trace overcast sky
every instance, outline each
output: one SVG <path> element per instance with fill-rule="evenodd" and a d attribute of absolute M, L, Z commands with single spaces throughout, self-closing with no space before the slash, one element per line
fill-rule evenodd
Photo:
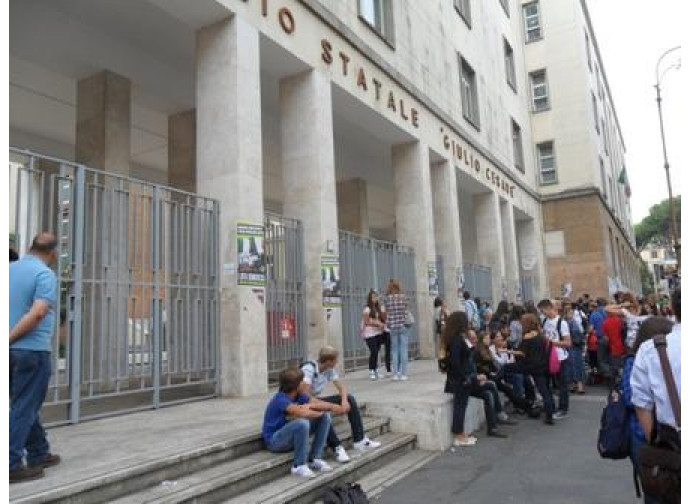
<path fill-rule="evenodd" d="M 650 207 L 668 197 L 655 92 L 655 69 L 658 58 L 665 50 L 681 45 L 682 22 L 688 23 L 683 11 L 684 0 L 655 0 L 651 2 L 632 2 L 628 0 L 587 0 L 591 17 L 626 147 L 626 164 L 632 191 L 631 204 L 633 222 L 637 223 L 647 215 Z M 687 111 L 687 97 L 681 93 L 690 62 L 686 59 L 681 70 L 669 70 L 662 80 L 661 91 L 667 149 L 674 197 L 680 193 L 680 175 L 683 166 L 688 166 L 688 150 L 690 138 L 687 131 L 683 132 L 683 110 Z M 685 47 L 665 57 L 660 67 L 660 71 L 680 59 L 687 51 Z"/>

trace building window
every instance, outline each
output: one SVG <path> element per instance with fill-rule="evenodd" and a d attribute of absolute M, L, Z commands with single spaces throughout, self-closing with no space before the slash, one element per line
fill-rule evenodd
<path fill-rule="evenodd" d="M 525 173 L 522 140 L 521 129 L 519 125 L 511 118 L 512 141 L 513 145 L 514 165 L 520 172 Z"/>
<path fill-rule="evenodd" d="M 514 56 L 514 53 L 512 48 L 506 39 L 504 37 L 504 53 L 506 76 L 507 81 L 510 86 L 513 90 L 517 92 L 516 76 Z"/>
<path fill-rule="evenodd" d="M 545 69 L 529 73 L 531 83 L 532 93 L 533 111 L 538 112 L 549 109 L 550 105 L 549 101 L 548 88 Z"/>
<path fill-rule="evenodd" d="M 600 131 L 598 113 L 597 99 L 593 91 L 591 95 L 592 99 L 595 129 L 599 135 Z"/>
<path fill-rule="evenodd" d="M 600 164 L 600 169 L 602 193 L 604 200 L 608 200 L 608 196 L 606 188 L 606 176 L 604 164 L 603 160 L 600 156 L 599 158 Z"/>
<path fill-rule="evenodd" d="M 508 17 L 510 17 L 510 9 L 509 0 L 499 0 L 503 9 Z"/>
<path fill-rule="evenodd" d="M 607 129 L 607 124 L 602 117 L 602 122 L 601 127 L 603 132 L 604 140 L 604 146 L 606 155 L 609 156 L 609 137 Z"/>
<path fill-rule="evenodd" d="M 588 33 L 586 31 L 584 32 L 585 36 L 586 51 L 588 66 L 591 73 L 592 70 L 592 62 L 590 46 L 590 42 Z"/>
<path fill-rule="evenodd" d="M 651 253 L 651 258 L 654 259 L 658 259 L 658 251 L 656 250 L 652 250 Z"/>
<path fill-rule="evenodd" d="M 470 0 L 454 0 L 454 5 L 456 10 L 460 15 L 469 28 L 471 28 L 471 13 Z"/>
<path fill-rule="evenodd" d="M 460 69 L 461 91 L 463 115 L 475 128 L 479 129 L 480 125 L 478 99 L 476 76 L 475 72 L 465 59 L 460 56 Z"/>
<path fill-rule="evenodd" d="M 542 38 L 542 33 L 539 12 L 539 2 L 532 2 L 527 4 L 523 5 L 523 9 L 526 35 L 526 41 L 531 42 Z"/>
<path fill-rule="evenodd" d="M 602 98 L 603 100 L 603 90 L 602 83 L 598 66 L 595 66 L 595 73 L 597 84 L 598 94 L 601 100 Z"/>
<path fill-rule="evenodd" d="M 540 184 L 544 185 L 557 183 L 555 159 L 553 141 L 537 144 L 539 164 L 540 180 Z"/>
<path fill-rule="evenodd" d="M 387 42 L 392 45 L 394 43 L 393 30 L 392 4 L 391 0 L 359 0 L 359 15 L 362 20 L 380 36 Z"/>

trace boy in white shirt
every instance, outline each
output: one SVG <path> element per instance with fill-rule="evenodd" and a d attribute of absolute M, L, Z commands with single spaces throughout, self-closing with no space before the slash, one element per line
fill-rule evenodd
<path fill-rule="evenodd" d="M 569 387 L 572 380 L 572 362 L 569 351 L 572 345 L 568 324 L 566 320 L 559 316 L 558 312 L 550 300 L 544 299 L 538 303 L 538 308 L 544 317 L 543 326 L 544 336 L 552 341 L 553 345 L 557 348 L 558 358 L 560 362 L 560 370 L 557 377 L 559 392 L 559 401 L 558 408 L 553 417 L 556 420 L 567 417 L 569 406 Z"/>

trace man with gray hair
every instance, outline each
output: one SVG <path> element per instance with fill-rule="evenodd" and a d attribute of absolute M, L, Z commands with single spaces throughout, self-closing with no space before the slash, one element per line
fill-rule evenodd
<path fill-rule="evenodd" d="M 51 375 L 51 355 L 53 330 L 55 322 L 55 306 L 57 302 L 57 278 L 49 266 L 56 262 L 58 241 L 51 233 L 40 233 L 33 240 L 29 253 L 9 266 L 9 366 L 10 370 L 9 459 L 10 483 L 24 481 L 43 477 L 45 468 L 56 465 L 60 462 L 60 456 L 51 454 L 45 431 L 40 422 L 39 413 L 45 398 Z M 22 462 L 26 451 L 27 466 Z"/>

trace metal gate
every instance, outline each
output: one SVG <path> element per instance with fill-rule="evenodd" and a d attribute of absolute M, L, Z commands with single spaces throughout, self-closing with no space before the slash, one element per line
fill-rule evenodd
<path fill-rule="evenodd" d="M 399 279 L 407 296 L 409 305 L 414 317 L 418 320 L 415 265 L 415 257 L 413 249 L 395 243 L 382 241 L 357 235 L 349 232 L 340 231 L 340 239 L 341 291 L 343 304 L 342 311 L 344 350 L 343 362 L 346 370 L 368 367 L 368 348 L 359 335 L 359 326 L 369 290 L 376 289 L 382 296 L 390 279 L 395 278 Z M 416 323 L 411 330 L 409 338 L 410 358 L 419 357 L 419 337 Z"/>
<path fill-rule="evenodd" d="M 521 301 L 523 304 L 529 301 L 534 301 L 533 284 L 533 278 L 530 276 L 523 276 L 520 280 L 520 287 Z"/>
<path fill-rule="evenodd" d="M 278 373 L 287 366 L 297 364 L 306 359 L 306 313 L 305 276 L 303 244 L 303 229 L 300 221 L 268 213 L 265 218 L 265 248 L 267 267 L 266 302 L 268 363 L 269 382 L 277 381 Z"/>
<path fill-rule="evenodd" d="M 463 272 L 465 283 L 464 289 L 469 292 L 473 298 L 479 297 L 482 302 L 487 301 L 493 308 L 492 279 L 492 275 L 491 268 L 486 266 L 465 263 L 463 266 Z"/>
<path fill-rule="evenodd" d="M 33 235 L 42 230 L 52 231 L 58 236 L 59 258 L 56 270 L 60 282 L 53 353 L 53 372 L 42 414 L 48 424 L 58 424 L 187 401 L 216 395 L 219 327 L 218 280 L 219 267 L 218 202 L 193 194 L 93 169 L 81 165 L 16 149 L 10 149 L 10 203 L 11 239 L 21 256 L 27 252 Z"/>

